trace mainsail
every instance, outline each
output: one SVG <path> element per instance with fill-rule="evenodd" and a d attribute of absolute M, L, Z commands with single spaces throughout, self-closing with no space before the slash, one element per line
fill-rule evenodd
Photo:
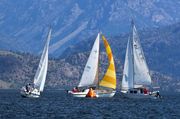
<path fill-rule="evenodd" d="M 48 65 L 48 52 L 49 44 L 51 36 L 51 31 L 52 31 L 50 28 L 48 35 L 46 43 L 43 51 L 42 54 L 39 65 L 34 78 L 34 87 L 40 91 L 42 92 L 44 88 L 46 78 Z"/>
<path fill-rule="evenodd" d="M 78 87 L 82 87 L 89 86 L 97 85 L 98 80 L 97 82 L 96 80 L 98 79 L 96 77 L 98 69 L 99 52 L 99 43 L 100 35 L 99 33 L 95 41 L 92 49 L 87 62 L 82 75 L 80 82 L 78 86 Z"/>
<path fill-rule="evenodd" d="M 116 73 L 115 68 L 113 55 L 109 44 L 108 43 L 105 37 L 103 35 L 102 37 L 103 42 L 104 40 L 104 45 L 106 49 L 106 52 L 108 56 L 109 65 L 105 74 L 103 78 L 100 82 L 99 85 L 105 87 L 109 88 L 116 89 Z"/>
<path fill-rule="evenodd" d="M 134 84 L 141 85 L 150 85 L 151 83 L 151 79 L 148 67 L 146 63 L 145 57 L 141 46 L 140 43 L 137 31 L 135 25 L 133 25 L 133 53 L 134 59 L 133 57 L 134 61 Z"/>

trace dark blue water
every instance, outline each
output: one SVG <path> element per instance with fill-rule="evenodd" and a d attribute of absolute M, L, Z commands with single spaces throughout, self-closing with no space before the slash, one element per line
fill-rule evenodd
<path fill-rule="evenodd" d="M 0 119 L 10 119 L 8 118 L 17 119 L 34 119 L 38 118 L 42 119 L 46 118 L 50 119 L 51 118 L 63 119 L 61 118 L 70 119 L 77 119 L 75 118 L 84 119 L 92 119 L 96 118 L 101 119 L 110 119 L 108 118 L 117 119 L 156 119 L 180 119 L 180 95 L 176 94 L 177 95 L 165 95 L 163 99 L 159 100 L 147 99 L 142 100 L 122 99 L 120 94 L 118 93 L 112 98 L 102 98 L 92 99 L 78 98 L 74 98 L 68 95 L 67 95 L 65 91 L 47 91 L 38 99 L 22 98 L 17 90 L 16 91 L 8 90 L 0 90 Z"/>

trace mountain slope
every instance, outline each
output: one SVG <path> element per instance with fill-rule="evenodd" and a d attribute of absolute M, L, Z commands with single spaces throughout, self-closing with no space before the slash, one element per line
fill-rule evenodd
<path fill-rule="evenodd" d="M 51 52 L 53 56 L 59 56 L 66 50 L 68 46 L 76 44 L 84 40 L 88 39 L 94 35 L 100 30 L 109 36 L 113 36 L 118 34 L 121 32 L 127 32 L 129 28 L 130 19 L 133 17 L 137 23 L 140 29 L 146 27 L 157 27 L 167 25 L 178 22 L 180 17 L 180 13 L 176 11 L 180 11 L 180 4 L 179 0 L 138 0 L 108 0 L 104 1 L 100 0 L 65 0 L 50 0 L 52 1 L 44 0 L 22 0 L 18 0 L 15 2 L 11 0 L 0 0 L 0 28 L 0 49 L 19 51 L 29 52 L 38 54 L 42 49 L 47 32 L 48 27 L 50 24 L 53 28 L 53 35 L 51 45 Z"/>
<path fill-rule="evenodd" d="M 5 51 L 1 51 L 0 54 L 0 84 L 1 82 L 0 88 L 6 89 L 10 88 L 14 88 L 19 89 L 28 82 L 31 83 L 33 82 L 33 78 L 39 62 L 40 57 L 37 57 L 29 54 L 15 53 Z M 68 58 L 60 60 L 54 59 L 49 60 L 49 65 L 45 89 L 59 89 L 64 88 L 66 89 L 71 88 L 78 85 L 84 67 L 89 53 L 80 53 L 72 55 Z M 179 92 L 180 88 L 179 89 L 180 81 L 171 77 L 153 71 L 152 74 L 154 84 L 159 84 L 163 92 L 169 92 L 170 90 L 174 92 Z M 101 57 L 100 72 L 99 79 L 102 79 L 103 75 L 108 64 L 106 63 L 107 58 L 105 54 L 101 52 Z M 122 68 L 121 68 L 118 60 L 116 60 L 117 80 L 118 89 L 119 89 L 121 85 L 122 73 Z"/>

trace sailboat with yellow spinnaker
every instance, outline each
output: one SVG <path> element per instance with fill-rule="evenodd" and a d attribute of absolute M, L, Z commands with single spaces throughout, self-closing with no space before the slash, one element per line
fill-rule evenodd
<path fill-rule="evenodd" d="M 109 44 L 105 37 L 100 33 L 99 32 L 92 48 L 88 59 L 82 75 L 79 85 L 72 90 L 67 92 L 75 97 L 87 97 L 87 95 L 89 91 L 89 89 L 94 90 L 96 96 L 93 97 L 113 97 L 116 91 L 116 74 L 114 60 L 112 52 Z M 103 40 L 106 51 L 106 53 L 108 57 L 108 61 L 109 65 L 105 74 L 102 80 L 100 81 L 99 82 L 98 73 L 99 65 L 98 65 L 100 61 L 99 60 L 99 50 L 101 35 Z"/>
<path fill-rule="evenodd" d="M 96 89 L 95 93 L 96 92 L 97 97 L 113 97 L 115 95 L 116 89 L 116 73 L 114 60 L 111 48 L 109 44 L 104 35 L 102 35 L 102 40 L 103 40 L 106 51 L 106 53 L 108 57 L 108 61 L 109 65 L 105 74 L 103 78 L 99 83 L 99 89 Z"/>

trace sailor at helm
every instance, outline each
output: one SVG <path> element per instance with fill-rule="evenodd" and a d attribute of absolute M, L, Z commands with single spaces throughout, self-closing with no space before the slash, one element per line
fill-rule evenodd
<path fill-rule="evenodd" d="M 29 83 L 24 87 L 26 88 L 26 92 L 28 92 L 29 93 L 32 89 L 32 87 L 30 83 Z"/>

